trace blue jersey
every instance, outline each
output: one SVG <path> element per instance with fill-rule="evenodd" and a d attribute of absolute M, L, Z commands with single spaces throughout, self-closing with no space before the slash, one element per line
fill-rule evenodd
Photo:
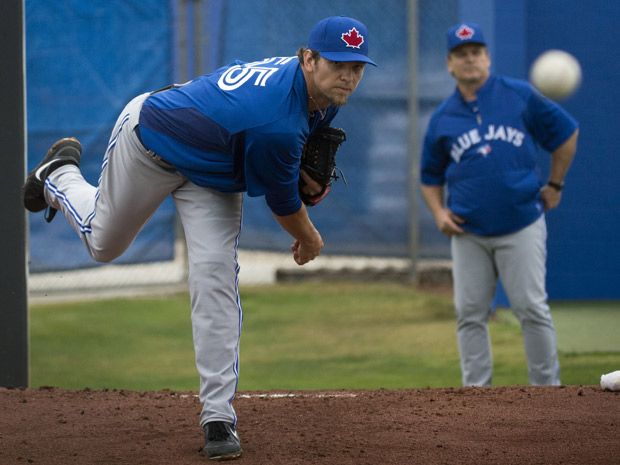
<path fill-rule="evenodd" d="M 476 101 L 466 102 L 457 89 L 432 115 L 425 138 L 421 160 L 421 184 L 439 186 L 447 184 L 449 210 L 466 220 L 462 226 L 467 232 L 487 236 L 508 234 L 519 230 L 535 221 L 544 212 L 540 197 L 541 181 L 537 161 L 538 146 L 552 153 L 573 134 L 578 123 L 563 109 L 537 92 L 526 81 L 491 76 L 478 91 Z"/>
<path fill-rule="evenodd" d="M 153 94 L 144 102 L 139 119 L 140 136 L 145 146 L 160 156 L 195 184 L 225 192 L 247 192 L 251 196 L 265 195 L 267 203 L 275 214 L 282 216 L 294 213 L 301 208 L 298 185 L 301 152 L 308 135 L 319 127 L 328 125 L 337 113 L 337 107 L 329 107 L 322 118 L 318 111 L 309 119 L 307 87 L 297 57 L 275 57 L 252 63 L 236 62 L 181 86 Z"/>

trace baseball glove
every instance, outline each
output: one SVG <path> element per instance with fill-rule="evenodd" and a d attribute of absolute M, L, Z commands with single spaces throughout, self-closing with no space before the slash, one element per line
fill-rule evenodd
<path fill-rule="evenodd" d="M 346 134 L 341 128 L 323 127 L 313 132 L 308 138 L 302 152 L 300 168 L 315 181 L 322 186 L 322 192 L 311 196 L 303 192 L 303 188 L 305 183 L 301 176 L 299 178 L 299 190 L 301 199 L 307 206 L 313 206 L 317 204 L 326 197 L 331 188 L 332 181 L 338 179 L 337 168 L 335 159 L 338 148 L 346 139 Z"/>

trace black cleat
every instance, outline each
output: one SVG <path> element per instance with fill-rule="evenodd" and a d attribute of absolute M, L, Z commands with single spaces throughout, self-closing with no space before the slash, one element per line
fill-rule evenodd
<path fill-rule="evenodd" d="M 26 181 L 22 188 L 24 205 L 26 209 L 32 212 L 37 212 L 48 208 L 44 195 L 44 184 L 46 179 L 55 169 L 68 164 L 72 164 L 79 167 L 82 148 L 80 142 L 75 138 L 71 137 L 61 139 L 54 143 L 40 163 L 28 174 Z M 50 222 L 55 213 L 55 209 L 49 208 L 50 212 L 46 214 L 46 218 Z"/>
<path fill-rule="evenodd" d="M 205 439 L 205 444 L 200 453 L 212 460 L 228 460 L 237 458 L 242 455 L 242 450 L 239 438 L 233 426 L 229 423 L 221 421 L 208 422 L 204 427 Z"/>

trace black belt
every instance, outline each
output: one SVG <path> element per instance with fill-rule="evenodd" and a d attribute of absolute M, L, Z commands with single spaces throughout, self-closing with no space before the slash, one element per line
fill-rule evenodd
<path fill-rule="evenodd" d="M 178 87 L 180 87 L 179 86 L 175 84 L 171 84 L 164 87 L 158 89 L 151 92 L 150 93 L 149 95 L 151 95 L 168 90 Z"/>
<path fill-rule="evenodd" d="M 145 145 L 142 139 L 140 132 L 139 125 L 136 125 L 134 129 L 134 133 L 135 132 L 138 139 L 142 145 L 146 150 L 148 150 Z"/>
<path fill-rule="evenodd" d="M 153 160 L 157 165 L 169 171 L 176 171 L 176 168 L 146 146 L 141 136 L 139 125 L 135 126 L 134 130 L 138 139 L 146 151 L 147 156 Z M 168 90 L 175 88 L 180 86 L 175 84 L 171 84 L 153 91 L 148 95 L 151 95 Z"/>

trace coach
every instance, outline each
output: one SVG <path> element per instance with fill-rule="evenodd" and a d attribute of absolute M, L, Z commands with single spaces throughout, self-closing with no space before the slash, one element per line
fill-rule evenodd
<path fill-rule="evenodd" d="M 479 25 L 469 23 L 455 25 L 448 32 L 447 68 L 456 81 L 456 91 L 433 112 L 425 137 L 421 162 L 422 193 L 440 231 L 450 237 L 453 263 L 454 297 L 463 386 L 486 386 L 492 383 L 492 361 L 488 328 L 489 312 L 498 278 L 502 281 L 512 308 L 521 325 L 528 364 L 529 382 L 534 385 L 560 385 L 555 329 L 548 305 L 545 283 L 546 265 L 546 226 L 544 212 L 559 206 L 565 177 L 577 148 L 578 123 L 557 104 L 544 97 L 526 82 L 490 74 L 490 57 Z M 551 153 L 549 180 L 541 181 L 537 160 L 538 146 Z M 448 191 L 447 207 L 444 203 L 444 185 Z"/>

